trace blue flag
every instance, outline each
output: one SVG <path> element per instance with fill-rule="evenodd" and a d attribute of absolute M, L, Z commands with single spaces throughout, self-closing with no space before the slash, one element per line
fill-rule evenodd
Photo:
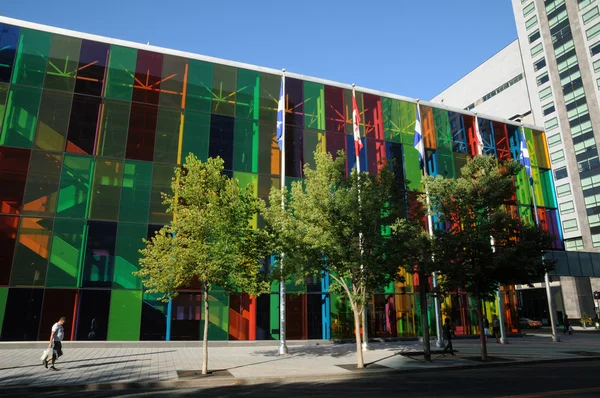
<path fill-rule="evenodd" d="M 277 126 L 276 135 L 279 147 L 283 152 L 283 145 L 284 123 L 284 112 L 285 108 L 284 97 L 284 81 L 282 76 L 279 100 L 278 104 L 277 117 Z"/>
<path fill-rule="evenodd" d="M 424 165 L 424 148 L 422 140 L 423 140 L 421 129 L 421 124 L 419 108 L 417 104 L 416 116 L 416 120 L 414 134 L 414 140 L 413 145 L 418 152 L 420 161 L 420 169 L 423 169 Z"/>
<path fill-rule="evenodd" d="M 532 179 L 531 178 L 531 164 L 529 154 L 525 137 L 524 133 L 524 129 L 521 129 L 520 144 L 520 155 L 519 160 L 521 164 L 525 167 L 528 178 Z"/>

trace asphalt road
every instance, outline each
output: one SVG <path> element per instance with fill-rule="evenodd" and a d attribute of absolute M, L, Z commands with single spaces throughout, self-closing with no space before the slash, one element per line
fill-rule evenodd
<path fill-rule="evenodd" d="M 396 397 L 514 397 L 525 398 L 548 397 L 600 397 L 600 384 L 597 379 L 600 360 L 560 363 L 556 362 L 538 365 L 519 365 L 494 368 L 483 367 L 479 369 L 403 374 L 397 374 L 373 377 L 357 377 L 351 380 L 332 380 L 325 382 L 311 382 L 245 385 L 237 386 L 172 389 L 81 392 L 53 391 L 50 386 L 46 391 L 33 393 L 37 397 L 81 396 L 86 397 L 239 397 L 285 398 L 306 397 Z M 20 396 L 30 396 L 31 393 Z"/>

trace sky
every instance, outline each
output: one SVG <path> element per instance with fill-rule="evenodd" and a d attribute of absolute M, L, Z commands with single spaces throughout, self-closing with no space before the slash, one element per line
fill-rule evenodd
<path fill-rule="evenodd" d="M 511 2 L 507 0 L 300 0 L 293 1 L 259 0 L 105 0 L 76 2 L 64 0 L 19 0 L 0 2 L 0 15 L 87 33 L 154 45 L 277 69 L 284 68 L 288 71 L 421 99 L 429 100 L 517 38 Z"/>

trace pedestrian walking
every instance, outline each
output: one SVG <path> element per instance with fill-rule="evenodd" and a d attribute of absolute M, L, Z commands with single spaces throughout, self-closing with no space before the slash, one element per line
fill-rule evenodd
<path fill-rule="evenodd" d="M 573 330 L 570 324 L 570 321 L 567 314 L 565 314 L 563 320 L 563 325 L 564 327 L 563 334 L 569 333 L 567 334 L 572 335 Z"/>
<path fill-rule="evenodd" d="M 496 343 L 500 343 L 500 321 L 496 314 L 494 314 L 492 318 L 492 324 L 494 337 L 496 338 Z"/>
<path fill-rule="evenodd" d="M 447 344 L 443 351 L 444 352 L 450 351 L 448 352 L 450 352 L 452 356 L 455 356 L 452 344 L 452 341 L 453 329 L 450 323 L 450 319 L 449 318 L 445 318 L 445 322 L 443 326 L 443 330 L 444 338 L 447 342 Z"/>
<path fill-rule="evenodd" d="M 484 334 L 486 342 L 488 341 L 488 337 L 491 335 L 490 330 L 490 325 L 489 321 L 486 316 L 486 318 L 484 318 Z"/>
<path fill-rule="evenodd" d="M 51 334 L 48 349 L 52 349 L 52 356 L 50 369 L 55 371 L 59 370 L 55 366 L 56 359 L 63 355 L 62 348 L 62 341 L 64 337 L 64 328 L 63 326 L 66 320 L 66 317 L 61 317 L 57 323 L 52 326 Z M 49 360 L 47 358 L 44 362 L 44 365 L 47 369 Z"/>

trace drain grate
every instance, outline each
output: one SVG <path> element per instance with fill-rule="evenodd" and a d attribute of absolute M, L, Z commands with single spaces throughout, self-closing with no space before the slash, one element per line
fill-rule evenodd
<path fill-rule="evenodd" d="M 564 353 L 576 355 L 585 356 L 589 357 L 600 356 L 600 352 L 582 351 L 566 351 L 568 352 L 564 352 Z"/>
<path fill-rule="evenodd" d="M 214 376 L 227 377 L 234 377 L 228 370 L 215 370 L 209 371 L 207 375 L 202 375 L 202 370 L 177 370 L 177 374 L 179 379 L 187 379 L 202 378 Z"/>

